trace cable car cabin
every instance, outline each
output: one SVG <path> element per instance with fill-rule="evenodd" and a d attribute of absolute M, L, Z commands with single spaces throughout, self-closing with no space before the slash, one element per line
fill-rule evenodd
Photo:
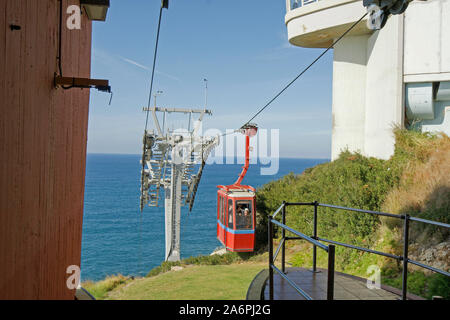
<path fill-rule="evenodd" d="M 240 130 L 246 137 L 245 165 L 238 179 L 235 184 L 228 186 L 218 186 L 218 190 L 217 229 L 217 238 L 225 247 L 228 251 L 239 252 L 253 252 L 255 244 L 255 223 L 256 225 L 255 189 L 250 186 L 240 185 L 248 170 L 250 154 L 250 138 L 256 135 L 258 130 L 256 125 L 248 124 Z"/>
<path fill-rule="evenodd" d="M 218 222 L 217 233 L 217 237 L 221 243 L 225 246 L 228 251 L 239 252 L 253 252 L 255 243 L 255 194 L 254 190 L 228 190 L 224 187 L 218 191 L 218 209 L 217 216 Z"/>

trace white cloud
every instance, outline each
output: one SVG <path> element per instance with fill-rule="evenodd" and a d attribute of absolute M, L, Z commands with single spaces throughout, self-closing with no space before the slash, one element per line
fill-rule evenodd
<path fill-rule="evenodd" d="M 136 67 L 147 72 L 151 72 L 153 70 L 149 67 L 132 59 L 121 56 L 122 55 L 111 54 L 103 50 L 97 48 L 93 48 L 93 58 L 101 61 L 107 64 L 111 64 L 118 61 L 125 62 L 125 63 Z M 155 70 L 155 73 L 166 78 L 179 82 L 181 82 L 181 79 L 173 75 L 157 70 Z"/>
<path fill-rule="evenodd" d="M 151 69 L 146 66 L 143 65 L 133 60 L 127 58 L 121 57 L 123 56 L 118 56 L 121 60 L 130 64 L 138 67 L 147 71 L 151 71 Z"/>
<path fill-rule="evenodd" d="M 152 72 L 150 71 L 152 71 L 150 67 L 144 65 L 131 59 L 120 56 L 118 56 L 121 60 L 127 63 L 135 66 L 146 71 Z M 181 81 L 180 78 L 177 77 L 173 75 L 156 70 L 155 69 L 155 73 L 172 80 L 180 82 Z"/>

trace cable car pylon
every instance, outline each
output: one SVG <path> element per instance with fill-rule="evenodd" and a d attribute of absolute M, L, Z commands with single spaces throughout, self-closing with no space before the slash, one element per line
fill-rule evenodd
<path fill-rule="evenodd" d="M 204 109 L 162 108 L 143 108 L 152 114 L 156 131 L 145 131 L 143 153 L 143 167 L 141 179 L 142 183 L 140 205 L 142 211 L 146 205 L 157 208 L 161 199 L 161 190 L 164 190 L 165 208 L 165 234 L 166 242 L 165 261 L 180 261 L 180 239 L 181 207 L 186 204 L 192 210 L 198 185 L 200 181 L 203 169 L 210 153 L 220 142 L 220 137 L 204 137 L 199 134 L 204 114 L 212 115 L 211 111 Z M 156 113 L 163 113 L 164 119 L 168 113 L 188 114 L 190 120 L 193 114 L 198 114 L 199 117 L 192 130 L 166 130 L 161 127 Z M 197 165 L 200 168 L 196 171 Z"/>

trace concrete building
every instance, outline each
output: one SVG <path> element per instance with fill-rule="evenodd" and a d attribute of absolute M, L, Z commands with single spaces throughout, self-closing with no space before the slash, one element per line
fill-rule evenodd
<path fill-rule="evenodd" d="M 387 159 L 393 154 L 395 143 L 392 128 L 397 125 L 408 128 L 417 127 L 424 131 L 450 133 L 450 0 L 411 1 L 406 12 L 400 15 L 391 16 L 383 29 L 379 31 L 370 30 L 367 26 L 367 19 L 362 21 L 334 47 L 332 108 L 333 112 L 332 159 L 336 159 L 343 150 L 358 151 L 367 156 Z M 361 0 L 286 0 L 287 12 L 285 20 L 290 43 L 297 46 L 309 48 L 327 48 L 367 11 Z"/>

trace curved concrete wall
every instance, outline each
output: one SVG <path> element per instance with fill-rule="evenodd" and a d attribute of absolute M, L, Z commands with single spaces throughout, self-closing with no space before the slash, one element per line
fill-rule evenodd
<path fill-rule="evenodd" d="M 434 86 L 445 81 L 450 81 L 450 0 L 429 0 L 425 1 L 413 1 L 404 14 L 391 16 L 383 29 L 375 32 L 368 30 L 363 20 L 355 30 L 340 41 L 334 48 L 333 77 L 333 114 L 332 159 L 336 159 L 343 150 L 360 152 L 367 156 L 387 159 L 393 155 L 395 142 L 392 130 L 394 126 L 405 126 L 410 119 L 405 119 L 405 85 L 413 82 L 428 83 Z M 288 11 L 286 18 L 289 40 L 292 44 L 304 47 L 325 47 L 329 45 L 363 15 L 366 10 L 361 1 L 341 0 L 323 0 Z M 450 101 L 439 101 L 436 105 L 434 119 L 422 120 L 422 130 L 450 132 L 448 116 L 450 108 Z"/>
<path fill-rule="evenodd" d="M 366 11 L 362 4 L 362 0 L 323 0 L 317 2 L 311 3 L 299 8 L 288 11 L 286 15 L 285 21 L 288 33 L 288 38 L 291 44 L 303 47 L 312 47 L 317 48 L 330 46 L 335 38 L 339 37 L 342 34 L 355 22 L 363 16 Z M 349 35 L 360 35 L 372 33 L 366 26 L 367 18 L 349 33 Z"/>

